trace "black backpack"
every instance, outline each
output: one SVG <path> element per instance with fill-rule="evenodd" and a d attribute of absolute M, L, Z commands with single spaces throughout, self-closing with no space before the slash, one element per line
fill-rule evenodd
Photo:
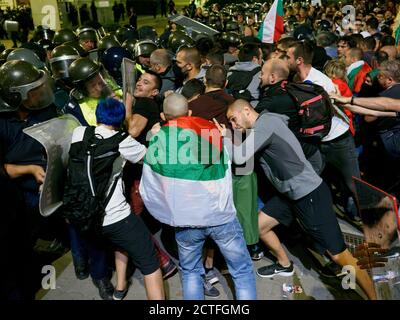
<path fill-rule="evenodd" d="M 327 92 L 321 86 L 311 83 L 293 83 L 285 81 L 282 84 L 282 89 L 288 93 L 294 102 L 298 110 L 298 114 L 300 118 L 300 127 L 298 137 L 306 139 L 309 138 L 323 139 L 329 132 L 331 128 L 331 121 L 334 114 L 334 108 Z"/>
<path fill-rule="evenodd" d="M 100 233 L 105 213 L 105 209 L 116 187 L 119 177 L 115 178 L 113 182 L 108 196 L 106 197 L 107 188 L 109 184 L 112 172 L 113 164 L 120 154 L 119 151 L 119 143 L 129 135 L 124 132 L 119 132 L 110 138 L 104 139 L 95 133 L 95 127 L 92 126 L 85 129 L 83 140 L 71 144 L 63 200 L 63 213 L 65 218 L 79 231 L 83 233 L 91 232 Z"/>
<path fill-rule="evenodd" d="M 247 89 L 256 74 L 261 70 L 261 66 L 259 66 L 250 71 L 238 70 L 232 70 L 231 73 L 227 79 L 228 81 L 227 88 L 227 92 L 232 95 L 236 99 L 243 99 L 249 101 L 249 102 L 255 100 L 252 96 L 249 90 Z"/>

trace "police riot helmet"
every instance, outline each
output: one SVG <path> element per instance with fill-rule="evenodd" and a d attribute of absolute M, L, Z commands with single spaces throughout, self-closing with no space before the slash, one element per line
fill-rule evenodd
<path fill-rule="evenodd" d="M 69 74 L 68 69 L 72 62 L 80 58 L 79 52 L 73 47 L 68 45 L 60 45 L 53 49 L 51 55 L 51 59 L 49 60 L 52 73 L 54 79 L 56 80 L 61 79 L 65 79 L 69 78 Z"/>
<path fill-rule="evenodd" d="M 87 40 L 91 40 L 97 43 L 98 41 L 98 34 L 96 30 L 96 29 L 89 27 L 82 27 L 77 30 L 77 35 L 79 39 L 80 40 L 84 41 Z"/>
<path fill-rule="evenodd" d="M 16 111 L 24 101 L 28 101 L 23 106 L 30 110 L 39 110 L 50 106 L 54 101 L 54 96 L 51 79 L 46 72 L 37 68 L 29 62 L 20 60 L 12 60 L 3 64 L 0 69 L 0 95 L 1 99 L 0 104 L 0 111 Z"/>
<path fill-rule="evenodd" d="M 101 62 L 104 67 L 117 83 L 120 86 L 122 86 L 122 77 L 121 68 L 124 57 L 133 61 L 133 57 L 131 53 L 128 49 L 120 47 L 112 47 L 107 49 L 104 53 L 101 58 Z"/>
<path fill-rule="evenodd" d="M 136 58 L 140 56 L 144 56 L 149 57 L 153 51 L 154 51 L 158 48 L 156 44 L 153 42 L 149 40 L 145 40 L 139 42 L 135 44 L 134 58 Z"/>
<path fill-rule="evenodd" d="M 52 41 L 54 37 L 55 33 L 55 31 L 46 26 L 38 26 L 35 30 L 32 37 L 33 42 L 39 42 L 39 41 L 44 39 Z"/>
<path fill-rule="evenodd" d="M 226 24 L 225 30 L 228 32 L 232 31 L 235 32 L 239 31 L 239 26 L 237 22 L 235 21 L 228 21 Z"/>
<path fill-rule="evenodd" d="M 121 27 L 116 30 L 115 35 L 119 42 L 122 43 L 127 40 L 139 39 L 138 33 L 133 27 L 129 27 L 125 26 L 123 27 Z"/>
<path fill-rule="evenodd" d="M 16 60 L 22 60 L 27 62 L 33 65 L 37 68 L 42 70 L 45 66 L 45 65 L 40 59 L 36 53 L 29 49 L 25 48 L 17 48 L 10 52 L 7 58 L 7 61 Z"/>
<path fill-rule="evenodd" d="M 238 47 L 240 45 L 241 41 L 240 36 L 238 33 L 234 32 L 226 32 L 222 34 L 222 39 L 226 46 Z"/>
<path fill-rule="evenodd" d="M 178 52 L 181 47 L 186 46 L 191 46 L 195 45 L 193 39 L 188 36 L 188 35 L 181 31 L 176 31 L 170 35 L 168 43 L 168 46 L 171 51 L 175 53 Z"/>
<path fill-rule="evenodd" d="M 155 43 L 159 42 L 158 41 L 158 36 L 156 31 L 154 27 L 145 25 L 147 26 L 143 26 L 138 29 L 138 36 L 139 40 L 150 40 Z"/>
<path fill-rule="evenodd" d="M 130 51 L 133 56 L 134 54 L 135 46 L 138 41 L 137 39 L 128 39 L 123 42 L 122 47 L 129 50 Z"/>
<path fill-rule="evenodd" d="M 77 41 L 78 39 L 78 37 L 72 30 L 68 29 L 60 29 L 60 30 L 56 32 L 53 39 L 53 43 L 57 46 L 65 43 L 71 41 Z"/>
<path fill-rule="evenodd" d="M 99 42 L 98 47 L 99 51 L 105 51 L 110 48 L 113 47 L 117 47 L 121 46 L 120 42 L 118 40 L 115 35 L 107 34 L 109 35 L 105 35 Z"/>
<path fill-rule="evenodd" d="M 72 47 L 76 49 L 81 57 L 87 55 L 87 53 L 84 48 L 80 45 L 79 41 L 72 40 L 74 41 L 68 41 L 64 43 L 64 44 Z"/>
<path fill-rule="evenodd" d="M 69 75 L 71 80 L 74 85 L 84 82 L 91 79 L 97 74 L 100 72 L 100 65 L 94 61 L 87 57 L 82 57 L 72 62 L 68 69 Z"/>

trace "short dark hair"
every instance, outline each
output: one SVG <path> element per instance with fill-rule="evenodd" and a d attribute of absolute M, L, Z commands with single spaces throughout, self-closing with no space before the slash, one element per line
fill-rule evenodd
<path fill-rule="evenodd" d="M 343 36 L 338 39 L 337 43 L 341 42 L 345 42 L 349 47 L 349 48 L 353 48 L 357 47 L 357 42 L 356 44 L 355 39 L 350 36 Z"/>
<path fill-rule="evenodd" d="M 223 53 L 219 50 L 214 50 L 214 49 L 209 52 L 208 53 L 206 56 L 207 59 L 210 60 L 210 61 L 212 65 L 217 64 L 223 65 L 224 63 L 224 58 Z"/>
<path fill-rule="evenodd" d="M 161 90 L 162 83 L 162 79 L 161 79 L 160 75 L 155 72 L 151 70 L 146 70 L 145 74 L 146 73 L 150 74 L 155 78 L 155 82 L 156 86 L 155 89 Z"/>
<path fill-rule="evenodd" d="M 298 59 L 300 57 L 304 58 L 303 59 L 305 64 L 312 64 L 313 59 L 314 55 L 314 46 L 308 41 L 299 41 L 290 46 L 290 48 L 294 48 L 293 54 L 294 54 L 295 59 Z"/>
<path fill-rule="evenodd" d="M 393 36 L 385 35 L 387 36 L 382 37 L 381 42 L 381 47 L 388 46 L 394 46 L 395 44 L 395 38 L 391 37 Z"/>
<path fill-rule="evenodd" d="M 380 65 L 385 61 L 389 60 L 389 56 L 387 52 L 382 51 L 378 51 L 374 54 L 373 59 Z"/>
<path fill-rule="evenodd" d="M 378 18 L 372 17 L 366 21 L 366 25 L 370 27 L 370 28 L 375 30 L 378 29 L 379 23 L 377 19 Z"/>
<path fill-rule="evenodd" d="M 184 60 L 186 63 L 190 63 L 194 65 L 196 68 L 200 68 L 201 66 L 201 58 L 200 53 L 197 48 L 191 47 L 192 48 L 186 47 L 184 47 L 178 51 L 184 53 Z"/>
<path fill-rule="evenodd" d="M 296 43 L 297 40 L 293 37 L 286 37 L 284 38 L 280 38 L 282 39 L 278 40 L 277 45 L 278 45 L 282 46 L 284 50 L 287 50 L 292 44 Z"/>
<path fill-rule="evenodd" d="M 356 47 L 361 45 L 362 42 L 363 44 L 364 37 L 360 34 L 353 34 L 349 36 L 354 40 L 355 44 L 356 42 Z"/>
<path fill-rule="evenodd" d="M 335 43 L 336 39 L 336 35 L 331 32 L 325 31 L 321 31 L 317 36 L 317 44 L 323 47 L 328 47 Z"/>
<path fill-rule="evenodd" d="M 239 61 L 244 62 L 250 61 L 255 57 L 259 58 L 260 54 L 259 46 L 255 44 L 248 43 L 244 45 L 243 45 L 239 52 L 238 58 L 239 56 Z"/>
<path fill-rule="evenodd" d="M 206 86 L 221 88 L 221 89 L 225 87 L 227 76 L 227 72 L 224 66 L 220 65 L 212 65 L 206 72 L 205 79 L 206 77 Z"/>
<path fill-rule="evenodd" d="M 367 50 L 372 51 L 375 49 L 376 45 L 376 41 L 374 37 L 372 36 L 368 36 L 370 37 L 367 37 L 363 39 L 363 43 Z"/>
<path fill-rule="evenodd" d="M 211 51 L 214 46 L 214 44 L 213 40 L 209 37 L 202 37 L 196 41 L 195 46 L 199 52 L 201 56 L 205 56 Z"/>
<path fill-rule="evenodd" d="M 190 99 L 196 95 L 201 94 L 199 95 L 204 94 L 205 90 L 205 88 L 204 83 L 200 80 L 195 78 L 186 82 L 183 87 L 181 93 L 185 98 Z"/>

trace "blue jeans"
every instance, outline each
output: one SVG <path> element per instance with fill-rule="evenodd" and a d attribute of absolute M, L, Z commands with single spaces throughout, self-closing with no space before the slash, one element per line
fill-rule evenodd
<path fill-rule="evenodd" d="M 99 280 L 103 278 L 108 277 L 109 269 L 108 271 L 107 257 L 105 248 L 94 239 L 89 239 L 82 236 L 71 224 L 68 225 L 69 231 L 71 248 L 71 252 L 74 264 L 75 265 L 89 265 L 89 272 L 92 279 Z"/>
<path fill-rule="evenodd" d="M 256 287 L 255 276 L 253 270 L 253 264 L 247 249 L 242 229 L 236 217 L 233 221 L 219 226 L 199 228 L 176 228 L 176 239 L 178 246 L 180 267 L 182 272 L 182 276 L 183 296 L 185 300 L 204 300 L 203 278 L 205 273 L 202 261 L 202 250 L 206 238 L 211 237 L 218 246 L 227 263 L 231 275 L 235 285 L 236 299 L 241 300 L 256 300 Z"/>

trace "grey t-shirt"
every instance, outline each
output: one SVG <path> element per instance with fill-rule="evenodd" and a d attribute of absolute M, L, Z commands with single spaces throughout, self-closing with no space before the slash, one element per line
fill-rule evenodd
<path fill-rule="evenodd" d="M 319 177 L 305 157 L 299 142 L 287 125 L 288 120 L 287 116 L 274 113 L 265 112 L 260 115 L 246 140 L 239 146 L 233 146 L 230 138 L 225 138 L 224 142 L 230 154 L 233 155 L 233 162 L 239 165 L 243 164 L 250 159 L 255 153 L 259 153 L 259 161 L 267 177 L 276 189 L 282 194 L 293 200 L 297 200 L 307 195 L 313 191 L 322 183 L 322 179 Z"/>

